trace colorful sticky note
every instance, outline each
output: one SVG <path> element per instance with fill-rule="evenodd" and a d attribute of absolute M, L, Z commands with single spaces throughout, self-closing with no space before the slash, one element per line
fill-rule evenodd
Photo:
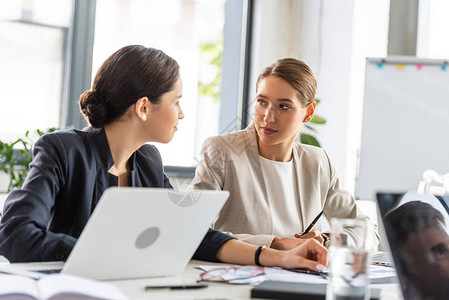
<path fill-rule="evenodd" d="M 416 65 L 417 70 L 419 70 L 419 72 L 422 68 L 422 66 L 423 65 L 420 64 Z"/>
<path fill-rule="evenodd" d="M 378 63 L 377 66 L 378 68 L 382 68 L 383 64 L 382 63 Z"/>
<path fill-rule="evenodd" d="M 444 64 L 442 65 L 441 66 L 441 70 L 446 71 L 447 67 L 447 66 L 448 65 Z"/>
<path fill-rule="evenodd" d="M 401 70 L 403 69 L 403 64 L 398 64 L 397 67 L 400 71 Z"/>

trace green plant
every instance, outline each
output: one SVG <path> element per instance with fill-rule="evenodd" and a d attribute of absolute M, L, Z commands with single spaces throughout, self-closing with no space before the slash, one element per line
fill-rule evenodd
<path fill-rule="evenodd" d="M 32 160 L 32 145 L 34 144 L 34 140 L 31 136 L 30 131 L 27 131 L 24 138 L 20 138 L 10 143 L 0 141 L 0 169 L 4 172 L 9 175 L 9 182 L 7 192 L 11 191 L 12 189 L 21 188 L 29 171 L 29 165 Z M 44 131 L 37 129 L 34 133 L 39 137 L 48 132 L 56 131 L 58 129 L 53 127 Z"/>
<path fill-rule="evenodd" d="M 209 82 L 198 81 L 198 94 L 201 96 L 209 96 L 213 98 L 214 102 L 218 102 L 220 98 L 220 90 L 221 76 L 222 62 L 223 44 L 222 40 L 214 42 L 204 42 L 200 43 L 199 48 L 200 57 L 206 61 L 207 61 L 209 65 L 215 67 L 216 71 L 214 78 Z"/>
<path fill-rule="evenodd" d="M 309 133 L 305 133 L 301 132 L 300 135 L 300 140 L 302 144 L 314 145 L 315 146 L 321 147 L 320 143 L 319 142 L 316 137 L 311 134 L 313 133 L 317 133 L 317 129 L 312 124 L 318 125 L 322 125 L 326 123 L 326 120 L 320 116 L 314 115 L 314 117 L 307 123 L 303 126 L 306 128 L 306 132 L 310 132 Z M 321 100 L 317 98 L 315 100 L 318 106 Z"/>

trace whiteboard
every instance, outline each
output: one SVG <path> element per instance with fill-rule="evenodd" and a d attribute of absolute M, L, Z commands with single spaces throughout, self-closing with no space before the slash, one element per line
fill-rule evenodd
<path fill-rule="evenodd" d="M 425 60 L 413 58 L 399 58 L 384 59 L 382 66 L 377 66 L 381 59 L 367 59 L 364 98 L 362 134 L 360 149 L 358 176 L 356 180 L 356 197 L 360 199 L 374 199 L 376 191 L 400 191 L 415 190 L 425 170 L 432 169 L 441 174 L 449 172 L 449 71 L 444 69 L 448 62 L 441 60 Z"/>

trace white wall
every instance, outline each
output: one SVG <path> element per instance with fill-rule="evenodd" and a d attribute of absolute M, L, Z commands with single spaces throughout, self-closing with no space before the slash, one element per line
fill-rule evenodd
<path fill-rule="evenodd" d="M 357 151 L 360 143 L 365 57 L 370 56 L 385 56 L 387 47 L 389 8 L 389 0 L 366 0 L 362 1 L 346 0 L 335 1 L 311 0 L 255 0 L 254 5 L 253 34 L 251 62 L 251 99 L 255 98 L 255 82 L 260 71 L 278 58 L 293 57 L 304 60 L 314 71 L 318 81 L 317 96 L 323 100 L 317 108 L 317 114 L 327 119 L 327 124 L 319 127 L 319 140 L 330 156 L 345 187 L 353 192 L 356 173 Z"/>

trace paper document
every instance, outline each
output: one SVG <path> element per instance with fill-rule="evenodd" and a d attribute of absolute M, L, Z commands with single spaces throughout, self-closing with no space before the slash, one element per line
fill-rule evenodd
<path fill-rule="evenodd" d="M 243 279 L 235 278 L 235 280 L 228 276 L 232 276 L 233 272 L 229 272 L 226 279 L 229 283 L 248 284 L 256 285 L 266 280 L 275 281 L 292 282 L 314 284 L 322 284 L 328 282 L 327 278 L 319 275 L 298 273 L 279 268 L 264 267 L 265 274 L 250 278 Z M 380 279 L 389 278 L 396 278 L 396 272 L 394 268 L 383 266 L 371 265 L 369 266 L 368 275 L 369 279 L 375 282 Z M 218 269 L 230 268 L 228 269 L 243 267 L 238 265 L 220 266 L 201 265 L 197 268 L 206 271 Z"/>
<path fill-rule="evenodd" d="M 0 299 L 8 299 L 20 297 L 30 299 L 55 300 L 60 299 L 86 299 L 123 300 L 127 299 L 117 287 L 110 283 L 96 281 L 69 275 L 55 274 L 57 275 L 49 275 L 37 280 L 26 277 L 14 275 L 0 275 Z"/>
<path fill-rule="evenodd" d="M 298 273 L 279 268 L 275 268 L 265 267 L 264 270 L 265 274 L 250 278 L 243 279 L 235 278 L 235 281 L 231 278 L 225 278 L 229 283 L 244 284 L 249 284 L 256 285 L 264 281 L 268 280 L 275 281 L 294 282 L 314 284 L 318 284 L 327 283 L 327 279 L 323 278 L 322 276 L 307 274 Z M 205 271 L 211 271 L 217 269 L 230 268 L 228 269 L 243 267 L 238 265 L 220 266 L 200 265 L 198 268 Z M 232 272 L 228 273 L 232 275 Z"/>
<path fill-rule="evenodd" d="M 316 284 L 320 284 L 327 283 L 328 280 L 322 276 L 318 275 L 310 274 L 306 274 L 289 271 L 284 269 L 276 268 L 265 268 L 266 278 L 268 280 L 275 281 L 292 282 L 303 283 Z"/>

